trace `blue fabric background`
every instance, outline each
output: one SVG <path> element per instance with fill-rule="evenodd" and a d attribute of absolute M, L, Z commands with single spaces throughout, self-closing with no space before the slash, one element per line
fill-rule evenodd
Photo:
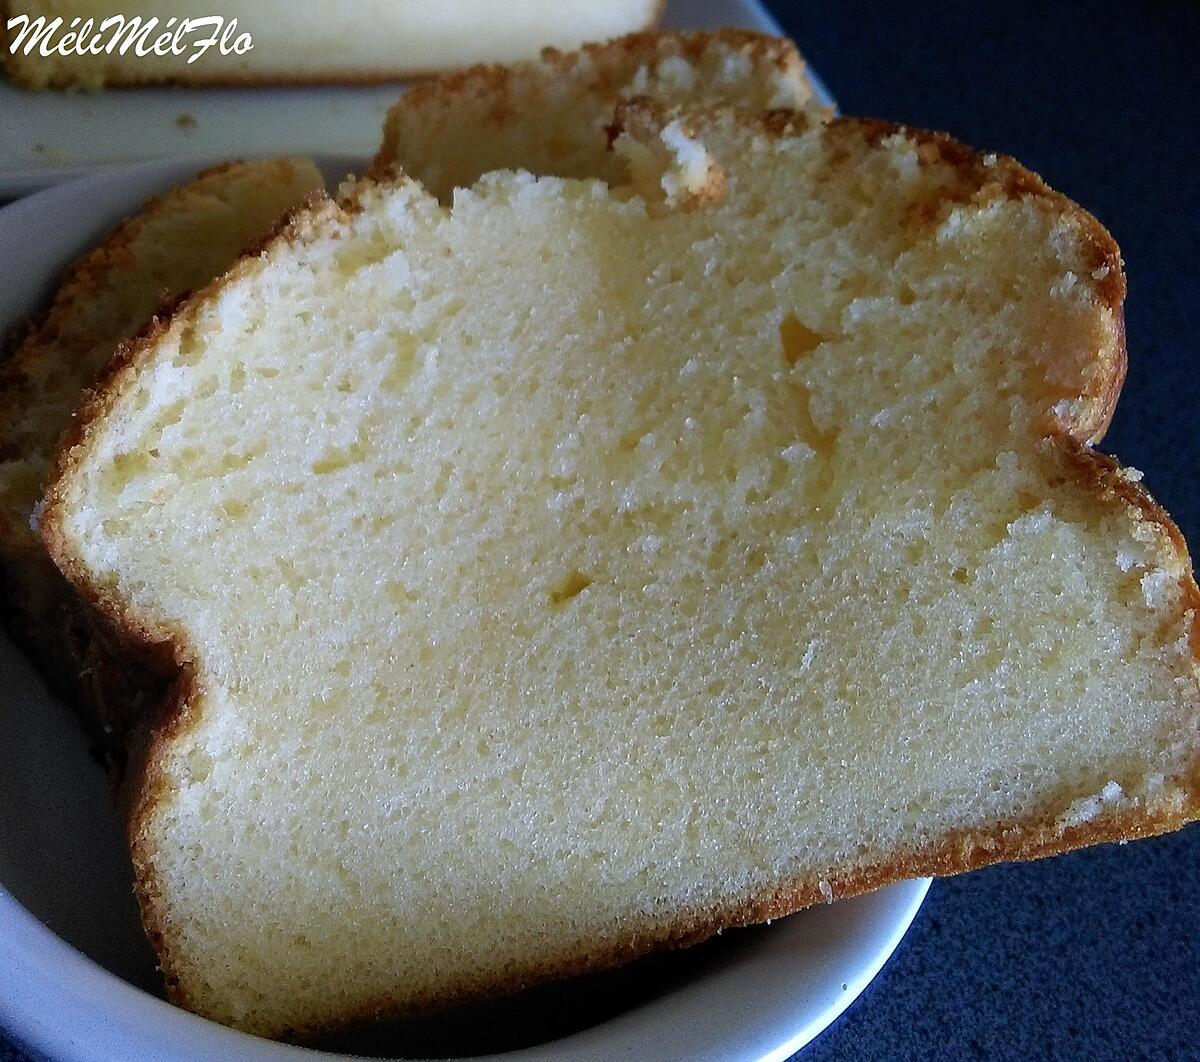
<path fill-rule="evenodd" d="M 1194 330 L 1200 318 L 1200 5 L 1182 2 L 1114 3 L 898 3 L 887 0 L 769 5 L 838 98 L 843 111 L 947 130 L 972 145 L 1013 154 L 1097 215 L 1122 245 L 1131 286 L 1127 308 L 1129 377 L 1105 448 L 1146 472 L 1146 482 L 1193 543 L 1200 542 L 1200 499 L 1192 479 L 1200 465 L 1200 346 Z M 1200 1051 L 1200 827 L 1170 837 L 1081 852 L 1033 864 L 997 867 L 935 884 L 912 929 L 881 975 L 843 1017 L 797 1057 L 813 1062 L 865 1059 L 1198 1059 Z M 0 1062 L 26 1058 L 0 1037 Z"/>

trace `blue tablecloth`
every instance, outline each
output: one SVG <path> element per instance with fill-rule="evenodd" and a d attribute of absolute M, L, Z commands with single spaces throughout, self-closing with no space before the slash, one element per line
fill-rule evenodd
<path fill-rule="evenodd" d="M 1193 543 L 1200 542 L 1200 495 L 1191 479 L 1200 468 L 1200 341 L 1195 334 L 1200 318 L 1200 4 L 1159 2 L 1154 4 L 980 2 L 902 3 L 880 0 L 771 5 L 848 113 L 879 116 L 948 131 L 973 145 L 1013 154 L 1097 215 L 1118 238 L 1129 270 L 1128 381 L 1104 447 L 1147 473 L 1146 482 Z M 1200 1059 L 1200 827 L 1165 838 L 1085 851 L 1037 863 L 999 867 L 935 884 L 914 926 L 882 974 L 848 1012 L 799 1056 L 807 1060 L 987 1058 Z M 0 1038 L 0 1062 L 25 1058 Z"/>

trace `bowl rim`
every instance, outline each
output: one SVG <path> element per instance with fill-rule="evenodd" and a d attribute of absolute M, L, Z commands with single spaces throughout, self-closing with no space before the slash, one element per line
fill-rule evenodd
<path fill-rule="evenodd" d="M 195 1062 L 216 1057 L 240 1058 L 250 1062 L 349 1062 L 362 1056 L 341 1055 L 268 1040 L 232 1029 L 177 1007 L 120 978 L 74 948 L 28 912 L 4 886 L 0 885 L 0 1013 L 5 1034 L 26 1048 L 66 1062 L 127 1062 L 131 1044 L 138 1044 L 137 1058 Z M 868 986 L 900 943 L 924 901 L 932 879 L 909 880 L 823 909 L 830 912 L 868 901 L 875 910 L 867 912 L 867 936 L 875 937 L 854 974 L 835 967 L 828 971 L 831 990 L 837 977 L 847 977 L 829 999 L 794 1024 L 793 1030 L 764 1051 L 754 1046 L 740 1057 L 764 1062 L 783 1062 L 827 1028 Z M 651 1012 L 670 1007 L 671 996 L 576 1033 L 529 1048 L 473 1058 L 478 1062 L 584 1062 L 603 1050 L 611 1057 L 646 1044 L 646 1035 L 655 1023 Z M 47 992 L 57 992 L 53 1007 L 47 1007 Z M 679 1059 L 698 1057 L 689 1051 Z M 643 1020 L 626 1021 L 631 1014 Z"/>

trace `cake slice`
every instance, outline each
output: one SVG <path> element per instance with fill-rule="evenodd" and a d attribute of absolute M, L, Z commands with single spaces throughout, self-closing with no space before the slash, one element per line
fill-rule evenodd
<path fill-rule="evenodd" d="M 125 727 L 159 683 L 95 613 L 84 606 L 53 565 L 31 523 L 55 446 L 79 401 L 118 345 L 142 329 L 161 305 L 211 281 L 233 263 L 251 242 L 264 238 L 287 212 L 324 187 L 321 175 L 308 160 L 282 159 L 221 165 L 151 201 L 68 269 L 46 315 L 26 332 L 0 366 L 0 598 L 8 628 L 39 665 L 48 682 L 79 707 L 106 755 L 119 766 Z"/>
<path fill-rule="evenodd" d="M 367 181 L 296 216 L 260 256 L 246 259 L 110 365 L 59 454 L 41 529 L 61 570 L 133 638 L 168 648 L 180 665 L 176 694 L 131 768 L 128 827 L 140 901 L 174 1001 L 219 1021 L 268 1036 L 302 1036 L 362 1019 L 401 1014 L 601 966 L 895 881 L 1172 829 L 1197 815 L 1196 587 L 1180 534 L 1130 471 L 1094 451 L 1121 385 L 1123 279 L 1117 247 L 1101 225 L 1013 161 L 881 122 L 712 111 L 672 115 L 640 102 L 622 107 L 613 127 L 624 183 L 492 174 L 444 208 L 414 180 Z"/>
<path fill-rule="evenodd" d="M 159 683 L 61 580 L 28 526 L 52 448 L 80 397 L 120 341 L 140 330 L 163 300 L 203 284 L 230 265 L 241 248 L 268 229 L 281 213 L 321 184 L 312 166 L 290 171 L 288 163 L 250 163 L 224 167 L 151 204 L 141 218 L 122 227 L 67 275 L 49 322 L 26 339 L 20 353 L 0 376 L 0 403 L 10 414 L 0 426 L 0 578 L 9 584 L 7 617 L 11 631 L 41 665 L 46 679 L 79 706 L 110 762 L 120 767 L 125 733 Z M 530 169 L 562 164 L 529 136 L 529 127 L 553 124 L 559 145 L 574 143 L 574 170 L 591 165 L 597 172 L 607 165 L 606 137 L 599 124 L 620 94 L 635 91 L 670 102 L 726 102 L 754 108 L 804 106 L 812 97 L 798 53 L 790 41 L 735 31 L 710 33 L 634 35 L 567 55 L 556 53 L 512 69 L 485 66 L 405 96 L 413 108 L 409 120 L 393 115 L 389 127 L 409 129 L 403 146 L 394 139 L 380 157 L 390 169 L 402 161 L 412 173 L 436 182 L 443 154 L 461 178 L 465 144 L 475 138 L 487 84 L 498 84 L 494 104 L 507 114 L 491 131 L 488 157 L 499 165 L 519 166 L 526 150 Z"/>
<path fill-rule="evenodd" d="M 447 203 L 454 188 L 471 186 L 484 172 L 519 168 L 541 175 L 620 179 L 620 169 L 609 149 L 607 128 L 617 102 L 642 95 L 667 104 L 727 104 L 754 110 L 817 108 L 802 58 L 791 40 L 736 30 L 686 33 L 668 32 L 635 34 L 567 53 L 548 48 L 538 59 L 506 66 L 484 65 L 424 82 L 407 92 L 387 115 L 382 146 L 373 164 L 376 176 L 397 168 L 420 181 L 439 199 Z"/>
<path fill-rule="evenodd" d="M 28 89 L 85 88 L 165 82 L 194 85 L 273 83 L 358 83 L 390 80 L 487 62 L 504 62 L 534 57 L 543 46 L 570 47 L 650 27 L 660 15 L 664 0 L 505 0 L 460 0 L 440 5 L 417 0 L 359 0 L 338 11 L 326 3 L 289 0 L 225 0 L 216 12 L 202 11 L 183 0 L 21 0 L 0 0 L 0 41 L 9 78 Z M 186 33 L 178 30 L 188 18 L 201 22 Z M 154 43 L 165 35 L 169 40 L 156 53 Z M 246 35 L 252 47 L 234 47 Z"/>

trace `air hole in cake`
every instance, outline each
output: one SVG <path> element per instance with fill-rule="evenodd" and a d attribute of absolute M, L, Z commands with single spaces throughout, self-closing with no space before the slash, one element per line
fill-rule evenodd
<path fill-rule="evenodd" d="M 406 344 L 395 356 L 387 372 L 383 377 L 380 385 L 385 392 L 393 394 L 399 394 L 404 390 L 413 373 L 415 365 L 415 359 L 412 346 Z"/>
<path fill-rule="evenodd" d="M 618 449 L 624 452 L 629 452 L 635 450 L 646 434 L 639 428 L 622 435 L 618 443 Z"/>
<path fill-rule="evenodd" d="M 1031 512 L 1036 509 L 1041 505 L 1041 499 L 1036 495 L 1028 491 L 1019 491 L 1017 495 L 1017 503 L 1021 513 L 1023 514 Z"/>
<path fill-rule="evenodd" d="M 357 442 L 343 449 L 331 449 L 311 464 L 311 469 L 314 474 L 321 475 L 332 473 L 361 462 L 364 458 L 364 451 L 361 442 Z"/>
<path fill-rule="evenodd" d="M 779 328 L 784 360 L 790 365 L 794 365 L 804 357 L 810 354 L 825 341 L 825 337 L 810 328 L 793 315 L 788 315 L 781 322 Z"/>
<path fill-rule="evenodd" d="M 406 604 L 416 600 L 418 595 L 414 592 L 410 590 L 401 583 L 393 580 L 387 582 L 385 589 L 385 595 L 390 602 L 399 605 Z"/>
<path fill-rule="evenodd" d="M 165 409 L 159 416 L 159 422 L 164 429 L 179 422 L 182 418 L 184 411 L 184 402 L 177 401 Z"/>
<path fill-rule="evenodd" d="M 592 578 L 574 569 L 557 587 L 550 592 L 550 602 L 556 606 L 576 597 L 592 584 Z"/>

